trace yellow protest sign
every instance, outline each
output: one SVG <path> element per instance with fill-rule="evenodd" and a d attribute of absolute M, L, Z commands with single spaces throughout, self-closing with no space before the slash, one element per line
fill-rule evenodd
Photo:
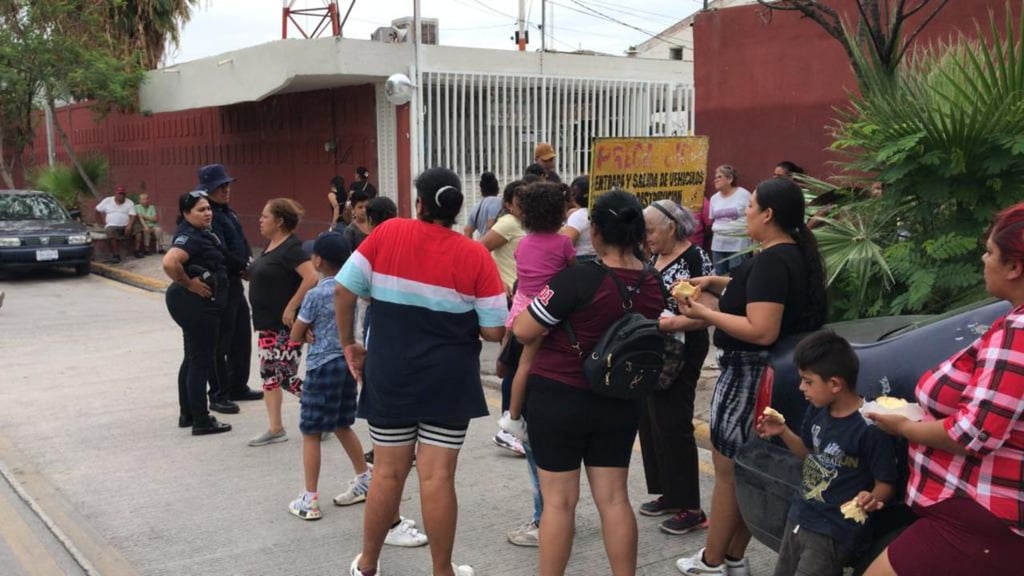
<path fill-rule="evenodd" d="M 592 208 L 594 198 L 616 186 L 637 195 L 644 207 L 657 200 L 671 199 L 696 212 L 702 209 L 707 172 L 708 138 L 702 136 L 689 137 L 609 138 L 598 138 L 593 141 L 591 153 L 590 186 L 590 203 Z"/>

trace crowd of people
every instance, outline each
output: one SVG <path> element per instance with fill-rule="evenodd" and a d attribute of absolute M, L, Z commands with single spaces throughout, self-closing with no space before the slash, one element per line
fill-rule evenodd
<path fill-rule="evenodd" d="M 322 517 L 318 490 L 323 437 L 337 436 L 355 475 L 335 505 L 364 503 L 362 547 L 349 566 L 350 576 L 379 576 L 384 545 L 430 546 L 434 576 L 472 576 L 473 567 L 452 560 L 458 510 L 455 483 L 458 458 L 471 420 L 488 415 L 480 378 L 481 341 L 501 342 L 502 412 L 493 443 L 525 457 L 533 492 L 533 516 L 506 534 L 513 545 L 539 547 L 538 574 L 564 575 L 572 550 L 583 471 L 598 511 L 611 575 L 637 574 L 638 527 L 635 514 L 663 518 L 658 529 L 674 536 L 707 529 L 706 545 L 675 562 L 682 574 L 749 575 L 746 552 L 751 536 L 737 502 L 734 458 L 752 437 L 776 438 L 804 461 L 804 493 L 793 503 L 775 574 L 842 574 L 860 526 L 840 513 L 850 503 L 869 516 L 904 491 L 918 519 L 875 560 L 868 574 L 933 574 L 955 565 L 959 573 L 999 572 L 1024 545 L 1020 466 L 1024 459 L 1024 362 L 1015 330 L 1024 323 L 1024 203 L 996 217 L 984 257 L 988 292 L 1011 302 L 1014 309 L 968 349 L 921 378 L 916 391 L 926 417 L 918 423 L 894 415 L 871 415 L 873 427 L 859 413 L 864 400 L 856 393 L 858 362 L 848 342 L 822 328 L 826 315 L 826 272 L 807 219 L 803 190 L 790 178 L 800 167 L 782 161 L 773 176 L 746 190 L 729 164 L 715 169 L 715 192 L 698 211 L 664 199 L 645 206 L 626 190 L 591 191 L 586 176 L 562 184 L 551 145 L 540 144 L 523 176 L 502 188 L 491 172 L 480 176 L 481 202 L 464 208 L 463 182 L 450 170 L 435 167 L 417 176 L 415 218 L 397 218 L 394 202 L 371 193 L 363 168 L 350 191 L 336 178 L 328 196 L 334 225 L 305 246 L 296 236 L 303 208 L 291 199 L 271 199 L 260 215 L 260 232 L 268 244 L 255 260 L 228 202 L 231 179 L 219 164 L 201 169 L 200 189 L 181 195 L 179 226 L 163 264 L 174 284 L 167 291 L 167 308 L 183 332 L 185 354 L 179 374 L 180 425 L 199 435 L 229 431 L 208 412 L 237 410 L 236 400 L 264 398 L 269 429 L 249 444 L 258 447 L 288 439 L 281 418 L 282 388 L 300 396 L 305 487 L 287 509 L 306 521 Z M 650 319 L 664 336 L 664 364 L 654 391 L 636 400 L 594 394 L 580 361 L 627 311 Z M 794 357 L 809 406 L 802 422 L 787 424 L 778 414 L 758 412 L 758 393 L 771 374 L 771 351 L 780 338 L 807 332 Z M 710 514 L 702 506 L 693 416 L 699 373 L 712 349 L 720 370 L 709 410 L 714 475 Z M 649 499 L 634 509 L 627 487 L 634 442 L 638 434 Z M 402 491 L 414 465 L 418 476 L 424 530 L 399 513 Z M 257 329 L 263 394 L 249 390 L 239 355 L 251 353 L 251 326 Z M 899 481 L 896 437 L 910 445 L 909 482 Z M 373 451 L 367 455 L 352 428 L 356 417 L 366 420 Z M 694 296 L 672 296 L 681 282 L 698 289 Z M 248 303 L 240 290 L 243 278 L 250 280 Z M 297 373 L 305 346 L 306 374 Z"/>

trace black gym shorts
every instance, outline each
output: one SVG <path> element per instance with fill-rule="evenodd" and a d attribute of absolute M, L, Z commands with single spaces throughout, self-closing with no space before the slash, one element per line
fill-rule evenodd
<path fill-rule="evenodd" d="M 538 468 L 553 472 L 565 472 L 579 469 L 581 462 L 588 467 L 611 467 L 628 468 L 640 418 L 640 404 L 638 400 L 623 400 L 604 397 L 587 390 L 572 387 L 538 375 L 530 375 L 528 380 L 527 419 L 529 440 Z"/>

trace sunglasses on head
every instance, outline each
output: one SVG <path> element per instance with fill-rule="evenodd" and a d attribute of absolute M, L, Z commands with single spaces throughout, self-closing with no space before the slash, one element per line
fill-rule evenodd
<path fill-rule="evenodd" d="M 208 193 L 206 191 L 202 190 L 195 190 L 190 192 L 189 191 L 189 196 L 193 198 L 204 198 L 208 197 Z"/>

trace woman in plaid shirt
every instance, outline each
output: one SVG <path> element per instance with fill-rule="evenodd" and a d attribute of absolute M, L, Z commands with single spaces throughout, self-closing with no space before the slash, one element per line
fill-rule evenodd
<path fill-rule="evenodd" d="M 871 418 L 886 432 L 908 439 L 911 467 L 906 498 L 920 519 L 900 535 L 872 564 L 866 575 L 987 574 L 1024 575 L 1021 554 L 1024 550 L 1024 203 L 1019 203 L 998 215 L 990 231 L 983 260 L 986 289 L 996 298 L 1007 299 L 1014 308 L 972 345 L 921 377 L 916 389 L 917 399 L 927 415 L 917 423 L 900 416 L 871 414 Z"/>

